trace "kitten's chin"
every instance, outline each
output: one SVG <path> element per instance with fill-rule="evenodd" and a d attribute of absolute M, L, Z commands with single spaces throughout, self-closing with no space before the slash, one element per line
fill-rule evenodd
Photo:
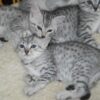
<path fill-rule="evenodd" d="M 28 63 L 32 62 L 36 59 L 41 55 L 41 52 L 37 53 L 36 53 L 29 55 L 22 55 L 24 56 L 20 55 L 21 60 L 26 63 Z"/>
<path fill-rule="evenodd" d="M 24 57 L 20 57 L 21 61 L 23 61 L 25 63 L 29 63 L 33 62 L 35 58 L 30 56 L 22 56 Z"/>

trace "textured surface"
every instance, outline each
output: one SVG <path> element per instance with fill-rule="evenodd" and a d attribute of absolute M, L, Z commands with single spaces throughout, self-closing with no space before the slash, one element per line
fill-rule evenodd
<path fill-rule="evenodd" d="M 42 90 L 38 93 L 31 97 L 28 97 L 24 95 L 23 90 L 23 89 L 25 85 L 23 81 L 24 71 L 24 69 L 20 62 L 20 59 L 19 61 L 18 57 L 14 51 L 11 45 L 9 43 L 7 44 L 2 48 L 0 48 L 0 100 L 41 100 L 39 99 L 44 100 L 56 100 L 55 98 L 55 94 L 62 90 L 63 90 L 63 85 L 60 83 L 55 82 L 50 84 L 44 89 Z M 100 94 L 99 96 L 100 90 L 100 83 L 93 89 L 92 94 L 92 96 L 90 100 L 100 100 Z"/>

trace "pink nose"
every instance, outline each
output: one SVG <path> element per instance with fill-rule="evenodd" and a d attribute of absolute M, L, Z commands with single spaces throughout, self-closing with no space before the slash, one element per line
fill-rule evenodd
<path fill-rule="evenodd" d="M 25 54 L 28 55 L 29 51 L 30 50 L 25 49 Z"/>

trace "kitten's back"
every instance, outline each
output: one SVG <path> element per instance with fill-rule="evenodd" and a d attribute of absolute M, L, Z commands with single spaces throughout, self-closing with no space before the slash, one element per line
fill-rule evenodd
<path fill-rule="evenodd" d="M 47 27 L 50 25 L 52 19 L 53 19 L 58 16 L 65 16 L 64 22 L 63 20 L 61 23 L 57 22 L 57 32 L 54 33 L 56 34 L 53 34 L 51 42 L 54 43 L 59 43 L 72 40 L 77 40 L 77 34 L 76 36 L 77 32 L 78 16 L 77 18 L 78 14 L 78 7 L 76 6 L 68 6 L 64 7 L 58 8 L 56 10 L 52 11 L 42 11 L 42 14 L 44 18 L 43 22 L 46 28 Z"/>
<path fill-rule="evenodd" d="M 56 52 L 57 55 L 57 53 L 60 54 L 67 54 L 65 53 L 69 54 L 65 56 L 72 55 L 76 55 L 78 57 L 90 57 L 90 56 L 97 59 L 97 61 L 100 60 L 100 50 L 91 46 L 84 43 L 79 42 L 75 41 L 68 41 L 68 42 L 56 44 L 50 44 L 50 46 L 48 46 L 48 50 Z"/>

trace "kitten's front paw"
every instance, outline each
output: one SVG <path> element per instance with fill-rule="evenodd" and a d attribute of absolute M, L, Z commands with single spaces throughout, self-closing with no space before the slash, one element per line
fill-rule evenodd
<path fill-rule="evenodd" d="M 64 93 L 59 93 L 58 95 L 57 93 L 56 99 L 59 100 L 72 100 L 71 97 L 68 97 L 66 98 Z"/>
<path fill-rule="evenodd" d="M 24 91 L 27 96 L 31 96 L 35 93 L 37 92 L 33 90 L 35 89 L 34 88 L 30 86 L 28 88 L 27 86 L 24 90 Z"/>
<path fill-rule="evenodd" d="M 35 80 L 34 76 L 32 76 L 28 74 L 28 75 L 25 76 L 25 82 L 26 84 L 31 86 L 35 84 Z"/>

